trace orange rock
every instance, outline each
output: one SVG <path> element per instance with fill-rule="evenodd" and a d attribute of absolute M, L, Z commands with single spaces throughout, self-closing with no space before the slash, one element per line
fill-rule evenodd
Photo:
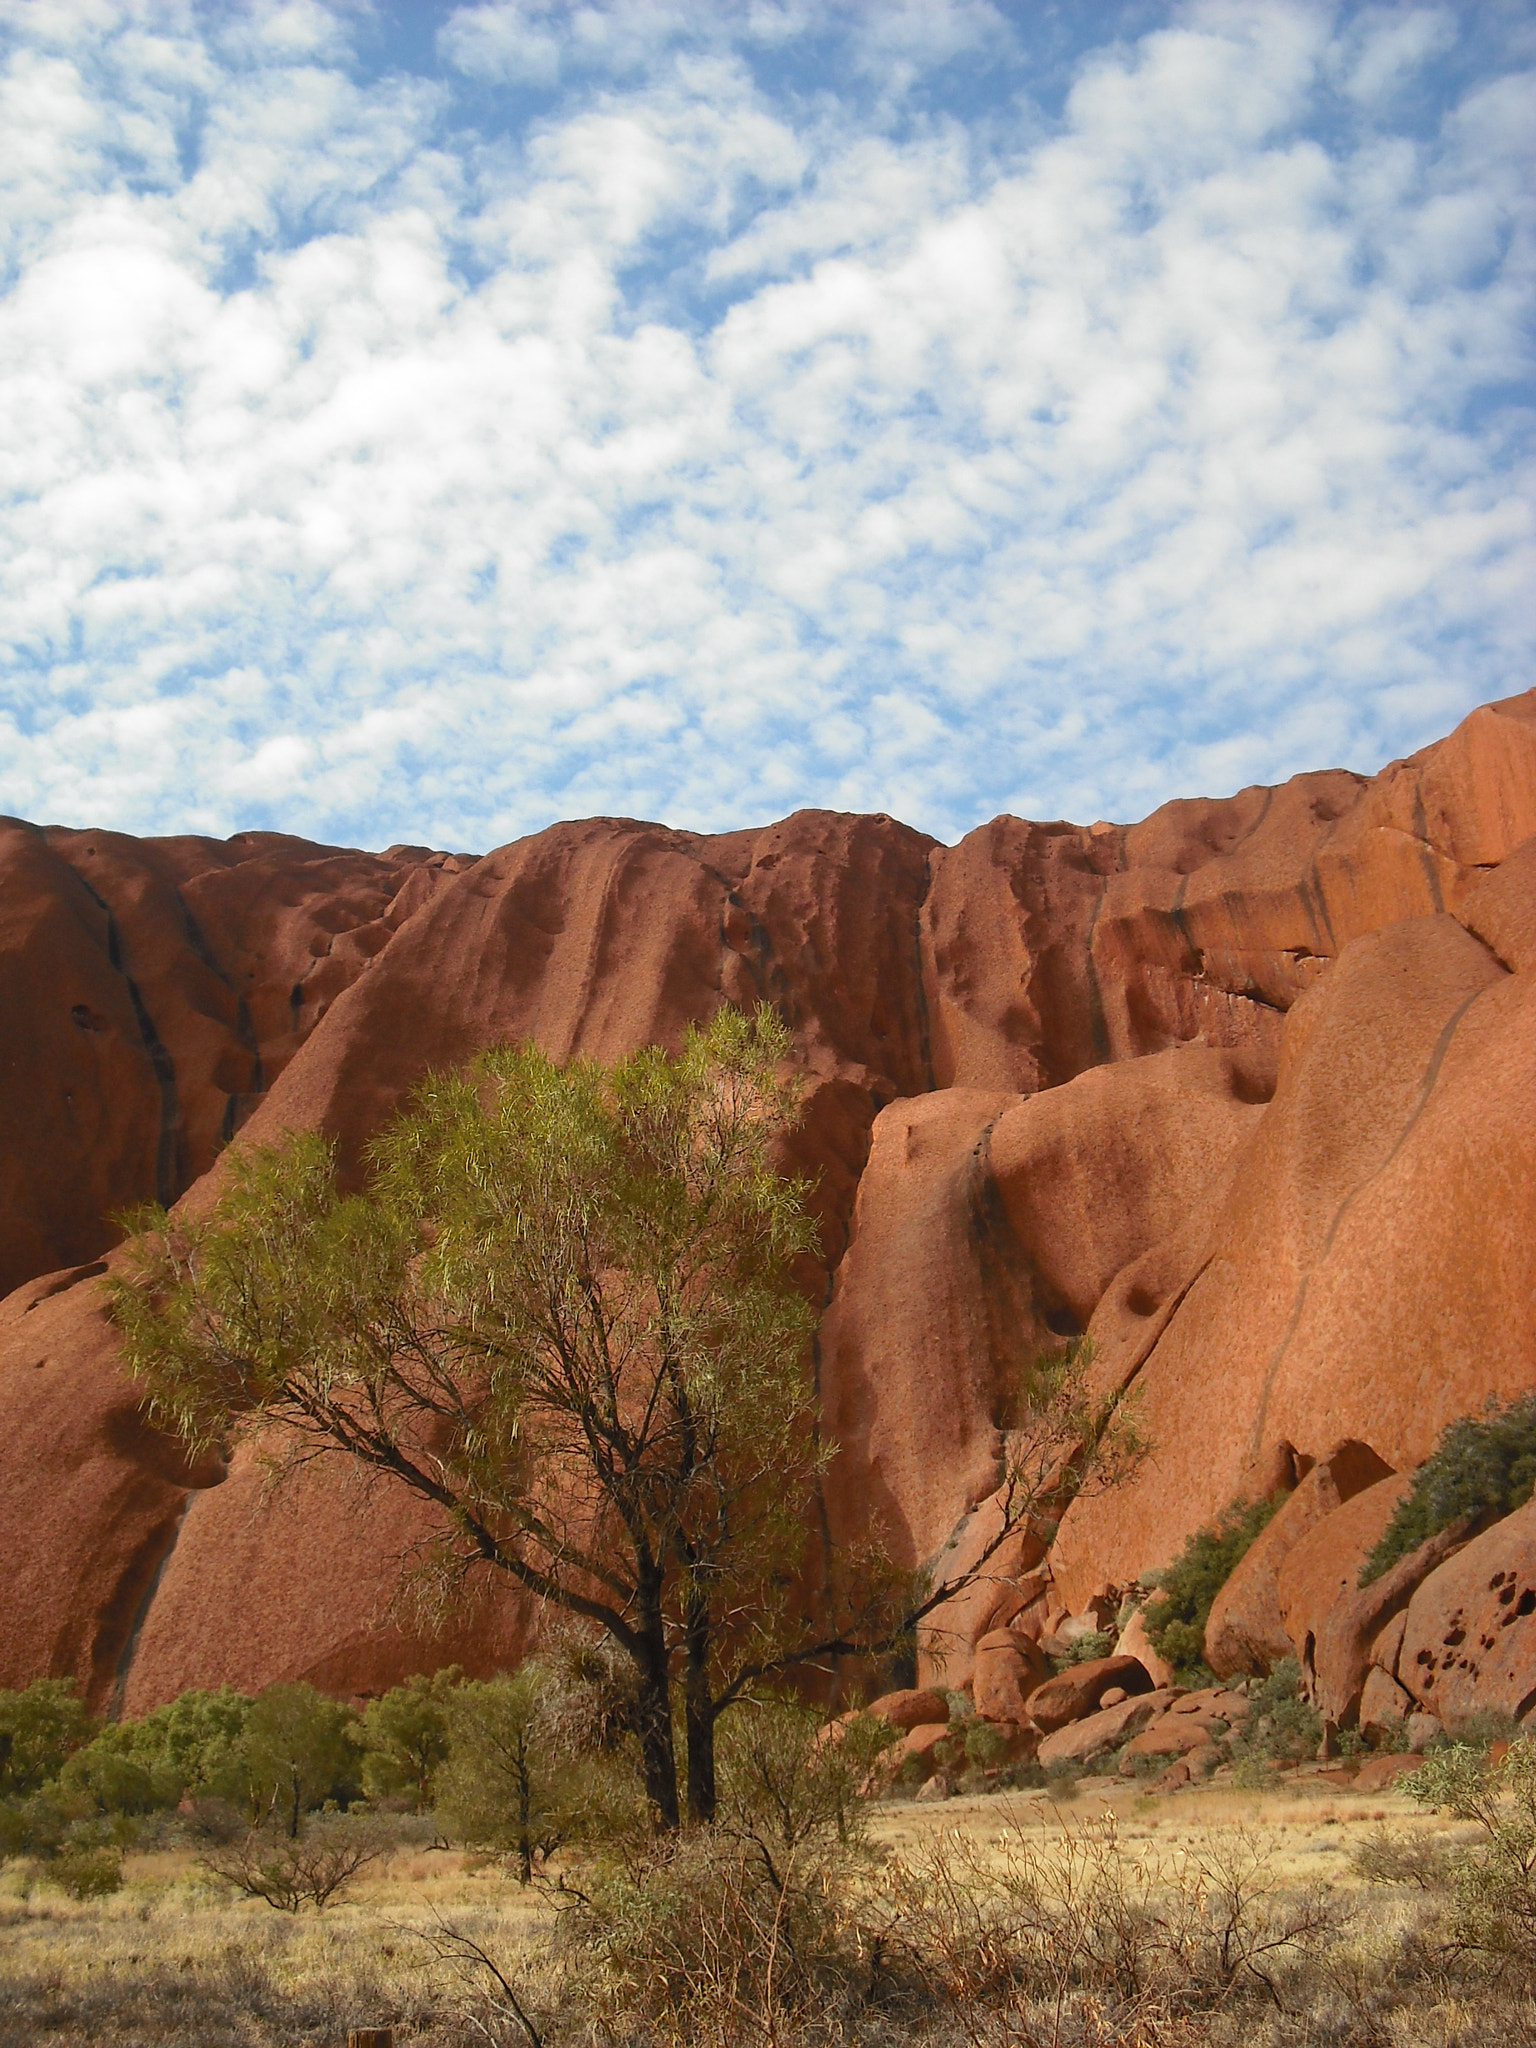
<path fill-rule="evenodd" d="M 1037 1758 L 1043 1767 L 1055 1763 L 1088 1763 L 1136 1734 L 1163 1713 L 1175 1696 L 1171 1690 L 1162 1689 L 1123 1700 L 1114 1706 L 1099 1710 L 1048 1733 L 1040 1743 Z"/>
<path fill-rule="evenodd" d="M 1029 1698 L 1029 1716 L 1043 1731 L 1052 1732 L 1097 1710 L 1104 1692 L 1114 1686 L 1131 1695 L 1150 1693 L 1154 1688 L 1150 1674 L 1133 1658 L 1113 1656 L 1080 1663 L 1042 1684 Z"/>
<path fill-rule="evenodd" d="M 1244 1555 L 1216 1597 L 1205 1630 L 1205 1659 L 1218 1677 L 1265 1673 L 1293 1650 L 1280 1608 L 1278 1586 L 1281 1567 L 1298 1542 L 1321 1520 L 1365 1488 L 1391 1476 L 1391 1469 L 1368 1445 L 1351 1439 L 1339 1444 L 1303 1478 Z"/>
<path fill-rule="evenodd" d="M 1359 1731 L 1367 1742 L 1378 1745 L 1404 1728 L 1415 1706 L 1414 1701 L 1390 1673 L 1373 1664 L 1365 1676 L 1358 1714 Z"/>
<path fill-rule="evenodd" d="M 1536 977 L 1507 975 L 1491 953 L 1448 917 L 1424 916 L 1355 941 L 1290 1013 L 1279 1087 L 1250 1146 L 1194 1275 L 1153 1332 L 1134 1377 L 1154 1454 L 1143 1474 L 1116 1495 L 1078 1502 L 1067 1514 L 1051 1560 L 1063 1600 L 1165 1563 L 1232 1498 L 1264 1446 L 1278 1438 L 1309 1448 L 1357 1436 L 1400 1469 L 1422 1461 L 1448 1420 L 1526 1388 L 1536 1347 Z"/>
<path fill-rule="evenodd" d="M 1212 1746 L 1211 1724 L 1206 1717 L 1178 1715 L 1168 1712 L 1160 1716 L 1125 1744 L 1119 1769 L 1122 1776 L 1134 1776 L 1137 1760 L 1160 1757 L 1182 1757 Z"/>
<path fill-rule="evenodd" d="M 910 1729 L 895 1752 L 896 1767 L 912 1764 L 925 1778 L 938 1767 L 937 1748 L 950 1739 L 952 1732 L 947 1721 L 916 1725 Z"/>
<path fill-rule="evenodd" d="M 905 1689 L 885 1694 L 870 1703 L 864 1711 L 887 1721 L 892 1725 L 905 1731 L 927 1724 L 947 1723 L 949 1715 L 948 1703 L 942 1694 L 931 1690 Z"/>
<path fill-rule="evenodd" d="M 1522 1719 L 1536 1707 L 1536 1501 L 1502 1519 L 1421 1580 L 1408 1606 L 1397 1667 L 1399 1680 L 1423 1709 L 1433 1712 L 1451 1732 L 1474 1711 L 1491 1708 Z"/>
<path fill-rule="evenodd" d="M 1052 1677 L 1051 1662 L 1032 1638 L 1004 1629 L 988 1633 L 976 1646 L 974 1676 L 974 1700 L 976 1712 L 985 1719 L 1019 1725 L 1032 1718 L 1027 1704 L 1040 1685 Z"/>
<path fill-rule="evenodd" d="M 1353 1782 L 1355 1789 L 1368 1792 L 1380 1792 L 1394 1787 L 1400 1779 L 1418 1768 L 1420 1760 L 1416 1755 L 1376 1755 L 1366 1759 L 1355 1774 Z"/>
<path fill-rule="evenodd" d="M 432 1527 L 426 1514 L 403 1489 L 364 1484 L 344 1467 L 311 1466 L 271 1494 L 255 1454 L 242 1450 L 223 1483 L 192 1495 L 124 1669 L 123 1710 L 139 1716 L 190 1688 L 228 1685 L 251 1692 L 276 1679 L 304 1680 L 336 1695 L 377 1695 L 415 1672 L 455 1663 L 477 1678 L 515 1666 L 525 1655 L 535 1633 L 536 1611 L 510 1583 L 486 1573 L 458 1591 L 436 1628 L 414 1617 L 402 1566 Z"/>
<path fill-rule="evenodd" d="M 1132 1614 L 1125 1628 L 1120 1633 L 1115 1646 L 1115 1655 L 1133 1657 L 1148 1673 L 1158 1688 L 1171 1687 L 1175 1681 L 1173 1667 L 1154 1649 L 1146 1627 L 1142 1610 L 1138 1607 Z"/>

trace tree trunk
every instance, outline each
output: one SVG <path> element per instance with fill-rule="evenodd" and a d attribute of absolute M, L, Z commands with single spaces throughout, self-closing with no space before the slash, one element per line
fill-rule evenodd
<path fill-rule="evenodd" d="M 646 1793 L 658 1832 L 672 1832 L 681 1824 L 672 1724 L 667 1652 L 662 1624 L 658 1615 L 653 1629 L 647 1630 L 646 1654 L 639 1664 L 638 1729 Z"/>
<path fill-rule="evenodd" d="M 715 1710 L 709 1681 L 708 1660 L 710 1624 L 707 1604 L 701 1596 L 688 1599 L 685 1614 L 686 1651 L 684 1704 L 687 1747 L 688 1802 L 691 1821 L 706 1825 L 714 1820 L 717 1802 L 714 1739 Z"/>

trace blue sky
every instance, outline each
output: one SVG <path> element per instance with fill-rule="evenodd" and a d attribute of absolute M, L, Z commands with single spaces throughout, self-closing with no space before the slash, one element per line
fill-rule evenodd
<path fill-rule="evenodd" d="M 1536 8 L 1197 0 L 1185 5 L 1011 5 L 1002 0 L 608 0 L 428 6 L 0 0 L 0 809 L 42 821 L 222 833 L 258 825 L 373 846 L 404 839 L 480 850 L 561 817 L 611 812 L 718 830 L 810 806 L 889 811 L 948 840 L 995 813 L 1134 819 L 1163 801 L 1340 763 L 1368 771 L 1444 732 L 1474 704 L 1536 682 L 1532 379 Z"/>

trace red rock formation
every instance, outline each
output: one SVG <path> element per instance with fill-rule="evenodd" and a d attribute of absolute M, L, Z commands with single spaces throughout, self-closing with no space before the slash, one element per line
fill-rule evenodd
<path fill-rule="evenodd" d="M 1403 1468 L 1424 1454 L 1447 1419 L 1536 1382 L 1536 851 L 1536 692 L 1475 712 L 1446 742 L 1369 780 L 1333 772 L 1219 801 L 1172 804 L 1131 828 L 995 821 L 948 850 L 886 819 L 803 814 L 767 829 L 709 838 L 614 820 L 559 826 L 469 866 L 415 849 L 356 855 L 255 834 L 228 843 L 0 828 L 0 992 L 7 1001 L 0 1251 L 12 1280 L 99 1254 L 121 1203 L 218 1185 L 214 1153 L 246 1116 L 242 1143 L 297 1125 L 330 1131 L 346 1166 L 428 1066 L 453 1066 L 500 1036 L 605 1058 L 679 1034 L 724 1001 L 772 1000 L 789 1020 L 812 1089 L 796 1161 L 819 1175 L 825 1263 L 820 1375 L 829 1427 L 843 1448 L 827 1487 L 834 1536 L 882 1527 L 902 1559 L 956 1558 L 980 1529 L 1029 1358 L 1088 1323 L 1106 1387 L 1136 1386 L 1157 1456 L 1124 1495 L 1074 1507 L 1051 1554 L 1053 1613 L 1073 1612 L 1167 1558 L 1288 1441 L 1310 1455 L 1352 1433 Z M 51 1349 L 68 1396 L 39 1406 L 24 1299 L 7 1308 L 0 1401 L 26 1451 L 0 1481 L 1 1634 L 11 1674 L 74 1669 L 102 1694 L 144 1607 L 129 1683 L 171 1684 L 179 1638 L 230 1655 L 198 1601 L 238 1552 L 252 1587 L 251 1670 L 363 1672 L 380 1588 L 367 1560 L 401 1528 L 374 1508 L 305 1544 L 279 1517 L 243 1551 L 216 1493 L 200 1493 L 151 1602 L 142 1599 L 187 1496 L 172 1450 L 136 1421 L 87 1279 L 63 1293 Z M 331 1556 L 347 1596 L 306 1635 L 285 1618 L 285 1544 Z M 1046 1598 L 1027 1545 L 963 1614 L 962 1648 Z M 32 1567 L 40 1501 L 50 1486 L 51 1561 Z"/>
<path fill-rule="evenodd" d="M 1205 1659 L 1218 1677 L 1264 1673 L 1292 1652 L 1292 1642 L 1280 1607 L 1279 1584 L 1281 1570 L 1296 1545 L 1327 1516 L 1358 1493 L 1392 1476 L 1390 1467 L 1363 1443 L 1346 1439 L 1304 1477 L 1245 1554 L 1213 1602 L 1205 1631 Z"/>
<path fill-rule="evenodd" d="M 1409 1603 L 1395 1666 L 1398 1680 L 1424 1711 L 1434 1713 L 1452 1733 L 1475 1711 L 1490 1709 L 1522 1718 L 1536 1709 L 1536 1505 L 1535 1501 L 1502 1519 L 1422 1580 Z"/>

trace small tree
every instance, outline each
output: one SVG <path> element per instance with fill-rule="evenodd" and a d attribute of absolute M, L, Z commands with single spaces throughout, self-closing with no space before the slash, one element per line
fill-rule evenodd
<path fill-rule="evenodd" d="M 89 1742 L 98 1725 L 77 1695 L 73 1679 L 39 1679 L 20 1691 L 0 1690 L 0 1797 L 26 1797 L 57 1776 L 69 1756 Z"/>
<path fill-rule="evenodd" d="M 302 1815 L 328 1800 L 348 1796 L 355 1791 L 359 1760 L 350 1732 L 356 1725 L 352 1711 L 303 1682 L 273 1684 L 257 1695 L 245 1723 L 242 1745 L 249 1800 L 253 1814 L 280 1816 L 290 1839 L 297 1839 Z"/>
<path fill-rule="evenodd" d="M 440 1782 L 440 1809 L 453 1832 L 467 1840 L 516 1855 L 521 1883 L 529 1884 L 536 1864 L 558 1847 L 566 1825 L 555 1742 L 541 1709 L 542 1669 L 531 1661 L 509 1676 L 459 1686 L 448 1705 L 449 1751 Z"/>
<path fill-rule="evenodd" d="M 407 1795 L 419 1808 L 432 1804 L 435 1777 L 448 1756 L 450 1711 L 454 1693 L 462 1678 L 458 1667 L 452 1665 L 429 1676 L 417 1673 L 369 1704 L 363 1713 L 361 1735 L 365 1748 L 362 1767 L 364 1787 L 374 1798 Z"/>
<path fill-rule="evenodd" d="M 293 1460 L 341 1452 L 433 1505 L 445 1579 L 485 1566 L 609 1635 L 635 1670 L 635 1723 L 647 1795 L 663 1828 L 681 1817 L 673 1701 L 681 1696 L 689 1812 L 704 1821 L 715 1814 L 715 1722 L 755 1686 L 802 1663 L 889 1648 L 962 1585 L 932 1591 L 867 1559 L 831 1561 L 834 1580 L 818 1609 L 805 1597 L 805 1558 L 818 1478 L 833 1448 L 819 1439 L 807 1341 L 815 1318 L 791 1272 L 815 1240 L 802 1186 L 775 1171 L 775 1144 L 799 1116 L 786 1029 L 765 1008 L 750 1018 L 728 1010 L 689 1034 L 677 1059 L 646 1047 L 609 1070 L 582 1061 L 560 1068 L 534 1047 L 493 1049 L 461 1077 L 428 1077 L 410 1108 L 375 1141 L 367 1192 L 342 1194 L 328 1145 L 316 1135 L 231 1158 L 225 1193 L 201 1219 L 140 1214 L 140 1238 L 111 1286 L 130 1366 L 146 1383 L 153 1413 L 193 1444 L 214 1445 L 253 1425 Z M 1003 1515 L 973 1578 L 1040 1501 L 1039 1429 L 1023 1462 L 1004 1457 Z M 1067 1442 L 1080 1418 L 1072 1408 L 1053 1438 L 1050 1486 L 1062 1495 L 1095 1464 L 1099 1439 Z"/>
<path fill-rule="evenodd" d="M 1276 1512 L 1284 1496 L 1252 1501 L 1240 1498 L 1230 1503 L 1214 1524 L 1193 1532 L 1173 1565 L 1147 1575 L 1158 1591 L 1142 1612 L 1152 1648 L 1171 1665 L 1182 1682 L 1208 1685 L 1214 1677 L 1205 1663 L 1205 1629 L 1214 1601 L 1238 1564 Z"/>

